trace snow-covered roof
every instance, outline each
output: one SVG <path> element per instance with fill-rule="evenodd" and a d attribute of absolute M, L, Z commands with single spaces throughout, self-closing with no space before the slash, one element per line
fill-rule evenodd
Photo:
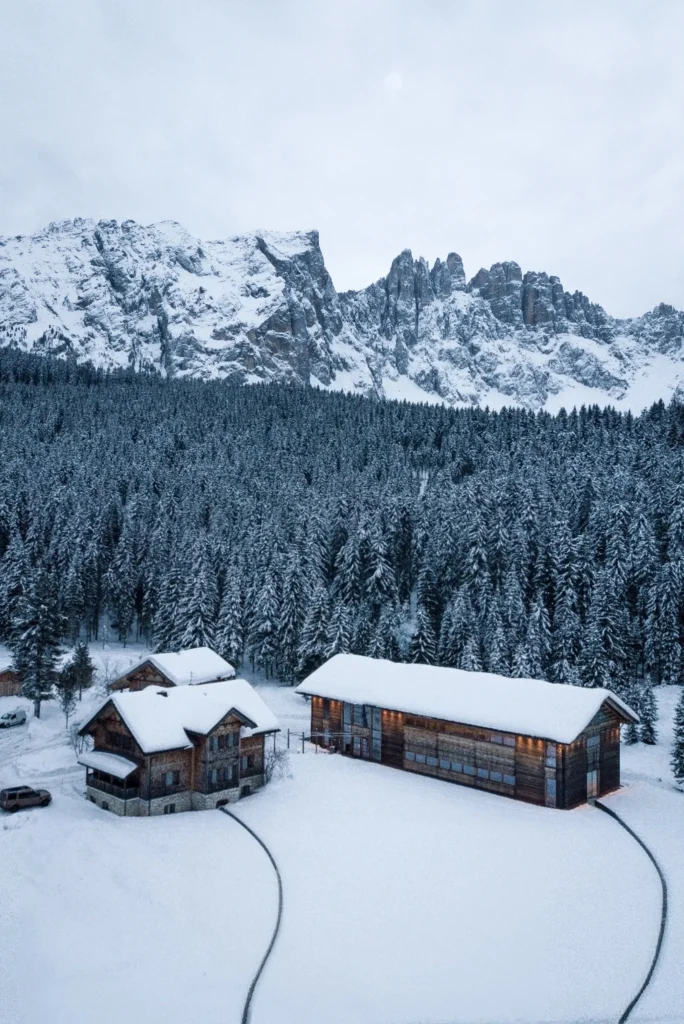
<path fill-rule="evenodd" d="M 82 753 L 78 758 L 78 764 L 98 770 L 121 779 L 125 779 L 137 769 L 137 764 L 122 756 L 105 752 L 95 751 Z"/>
<path fill-rule="evenodd" d="M 150 753 L 173 749 L 190 749 L 193 745 L 187 733 L 206 735 L 231 711 L 235 711 L 246 720 L 242 735 L 249 735 L 280 730 L 276 718 L 246 679 L 232 679 L 225 681 L 189 687 L 171 688 L 149 686 L 140 691 L 113 693 L 104 704 L 81 729 L 83 733 L 109 702 L 113 704 L 143 752 Z"/>
<path fill-rule="evenodd" d="M 191 685 L 201 685 L 215 680 L 228 679 L 235 677 L 235 668 L 214 651 L 207 647 L 198 647 L 175 652 L 152 654 L 146 656 L 129 668 L 114 682 L 113 687 L 125 681 L 128 676 L 147 663 L 151 664 L 176 686 Z"/>
<path fill-rule="evenodd" d="M 298 693 L 377 707 L 505 732 L 542 738 L 561 743 L 572 742 L 588 725 L 607 700 L 628 721 L 638 721 L 638 716 L 611 691 L 550 683 L 540 680 L 504 677 L 492 674 L 416 664 L 402 664 L 350 654 L 338 654 L 316 670 L 295 689 Z"/>

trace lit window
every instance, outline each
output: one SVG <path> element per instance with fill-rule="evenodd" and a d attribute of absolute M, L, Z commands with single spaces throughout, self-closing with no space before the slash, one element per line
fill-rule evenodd
<path fill-rule="evenodd" d="M 463 771 L 463 767 L 462 763 L 456 762 L 451 762 L 451 770 L 455 772 L 462 773 Z"/>
<path fill-rule="evenodd" d="M 504 774 L 503 777 L 503 781 L 506 785 L 515 786 L 516 782 L 516 778 L 514 775 Z"/>
<path fill-rule="evenodd" d="M 478 777 L 484 779 L 489 779 L 489 770 L 482 768 L 478 768 L 477 773 Z"/>
<path fill-rule="evenodd" d="M 449 770 L 450 768 L 450 761 L 445 759 L 440 759 L 439 764 L 440 769 Z"/>
<path fill-rule="evenodd" d="M 406 751 L 405 756 L 406 760 L 411 761 L 415 761 L 416 757 L 415 753 L 411 751 Z"/>

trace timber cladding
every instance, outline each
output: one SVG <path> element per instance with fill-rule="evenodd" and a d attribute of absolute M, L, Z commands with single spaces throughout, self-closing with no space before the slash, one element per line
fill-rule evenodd
<path fill-rule="evenodd" d="M 22 689 L 18 674 L 13 669 L 5 669 L 0 672 L 0 697 L 15 697 L 21 695 Z"/>
<path fill-rule="evenodd" d="M 111 690 L 128 689 L 132 691 L 139 691 L 150 685 L 162 686 L 168 688 L 174 685 L 167 677 L 150 662 L 146 662 L 130 673 L 123 676 L 111 685 Z"/>
<path fill-rule="evenodd" d="M 368 760 L 378 760 L 389 766 L 496 793 L 534 804 L 568 810 L 620 786 L 620 716 L 606 703 L 574 742 L 564 744 L 538 737 L 508 733 L 387 709 L 377 709 L 364 705 L 352 705 L 336 700 L 311 696 L 311 734 L 314 741 L 350 756 Z M 381 734 L 377 744 L 371 742 L 379 729 Z"/>

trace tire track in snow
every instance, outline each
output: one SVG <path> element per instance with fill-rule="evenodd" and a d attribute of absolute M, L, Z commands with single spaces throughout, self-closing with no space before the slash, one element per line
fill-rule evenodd
<path fill-rule="evenodd" d="M 270 861 L 276 876 L 278 888 L 278 907 L 275 925 L 270 941 L 249 988 L 242 1011 L 241 1024 L 249 1024 L 253 996 L 263 971 L 274 947 L 280 929 L 283 907 L 283 888 L 281 874 L 272 853 L 264 842 L 251 827 L 236 815 L 225 807 L 220 807 L 221 811 L 242 826 L 262 848 Z"/>
<path fill-rule="evenodd" d="M 593 801 L 594 805 L 619 823 L 644 851 L 652 863 L 659 877 L 662 895 L 659 933 L 653 957 L 645 978 L 637 993 L 626 1007 L 619 1019 L 618 1024 L 626 1024 L 632 1012 L 648 987 L 651 981 L 660 956 L 665 932 L 668 910 L 668 888 L 664 874 L 654 855 L 645 843 L 633 829 L 614 811 L 603 804 L 598 799 Z"/>

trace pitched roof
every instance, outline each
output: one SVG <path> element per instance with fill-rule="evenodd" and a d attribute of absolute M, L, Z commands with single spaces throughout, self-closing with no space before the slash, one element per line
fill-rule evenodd
<path fill-rule="evenodd" d="M 144 753 L 152 753 L 173 749 L 189 749 L 193 746 L 188 733 L 207 735 L 232 710 L 242 717 L 246 724 L 242 729 L 241 736 L 268 732 L 279 731 L 278 721 L 247 680 L 234 679 L 225 681 L 189 687 L 169 688 L 149 686 L 139 691 L 112 694 L 80 731 L 84 732 L 110 702 L 114 706 Z"/>
<path fill-rule="evenodd" d="M 207 647 L 198 647 L 175 652 L 152 654 L 148 655 L 129 668 L 115 681 L 114 686 L 124 680 L 143 665 L 149 663 L 159 670 L 174 686 L 193 685 L 200 685 L 219 679 L 229 679 L 235 676 L 235 668 L 214 651 Z"/>
<path fill-rule="evenodd" d="M 611 691 L 550 683 L 542 680 L 510 678 L 492 674 L 416 664 L 402 664 L 350 654 L 338 654 L 316 670 L 295 689 L 298 693 L 362 704 L 495 730 L 546 739 L 562 743 L 572 742 L 590 723 L 604 703 L 608 702 L 625 721 L 638 721 L 638 716 Z"/>

